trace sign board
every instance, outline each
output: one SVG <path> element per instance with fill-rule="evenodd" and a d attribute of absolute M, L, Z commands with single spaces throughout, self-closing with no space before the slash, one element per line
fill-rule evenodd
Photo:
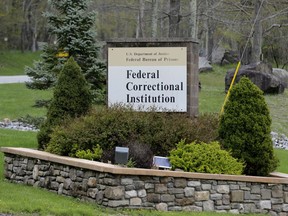
<path fill-rule="evenodd" d="M 187 112 L 187 47 L 126 47 L 116 48 L 110 47 L 108 50 L 108 106 L 115 104 L 121 104 L 130 106 L 136 110 L 147 111 L 152 108 L 158 111 Z"/>

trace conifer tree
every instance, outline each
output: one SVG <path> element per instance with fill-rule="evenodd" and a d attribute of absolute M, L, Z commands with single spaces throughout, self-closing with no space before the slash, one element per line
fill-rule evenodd
<path fill-rule="evenodd" d="M 278 161 L 274 154 L 272 139 L 270 134 L 271 130 L 271 120 L 269 110 L 264 97 L 263 92 L 246 77 L 243 77 L 238 84 L 233 87 L 230 93 L 229 99 L 224 107 L 224 112 L 221 117 L 219 128 L 219 136 L 223 147 L 231 151 L 233 157 L 240 159 L 244 162 L 246 166 L 243 172 L 248 175 L 267 176 L 272 171 L 276 169 Z"/>
<path fill-rule="evenodd" d="M 47 112 L 47 119 L 41 127 L 39 132 L 37 136 L 39 149 L 43 149 L 48 143 L 50 139 L 50 135 L 54 127 L 61 124 L 66 118 L 74 118 L 78 117 L 87 113 L 91 107 L 91 103 L 92 99 L 90 91 L 89 85 L 81 72 L 81 69 L 71 56 L 68 61 L 64 65 L 63 70 L 60 72 L 58 80 L 54 90 L 53 98 Z"/>
<path fill-rule="evenodd" d="M 42 60 L 35 62 L 33 67 L 27 67 L 25 70 L 26 74 L 32 78 L 32 81 L 27 83 L 27 88 L 38 89 L 48 89 L 54 85 L 58 75 L 68 57 L 56 56 L 60 53 L 67 53 L 68 55 L 73 57 L 81 68 L 86 80 L 90 83 L 93 90 L 101 90 L 105 82 L 105 66 L 99 59 L 99 49 L 100 49 L 95 40 L 95 30 L 93 30 L 95 14 L 94 12 L 87 12 L 87 0 L 65 0 L 61 1 L 57 0 L 51 0 L 52 8 L 55 9 L 55 13 L 46 12 L 45 15 L 47 19 L 51 36 L 56 36 L 58 42 L 54 45 L 48 45 L 43 49 Z"/>

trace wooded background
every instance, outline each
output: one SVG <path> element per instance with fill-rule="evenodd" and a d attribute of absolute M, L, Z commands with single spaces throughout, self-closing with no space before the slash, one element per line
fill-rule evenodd
<path fill-rule="evenodd" d="M 277 67 L 285 68 L 288 63 L 288 0 L 282 0 L 162 0 L 91 0 L 89 10 L 96 12 L 95 26 L 97 33 L 97 41 L 104 41 L 114 38 L 144 38 L 191 37 L 199 41 L 200 47 L 200 55 L 213 62 L 212 54 L 219 48 L 236 51 L 244 63 L 256 62 L 262 60 L 272 63 Z M 0 49 L 15 49 L 23 51 L 36 51 L 44 43 L 54 43 L 57 39 L 49 33 L 46 19 L 42 13 L 53 10 L 47 0 L 0 0 Z M 242 51 L 247 47 L 246 52 Z"/>

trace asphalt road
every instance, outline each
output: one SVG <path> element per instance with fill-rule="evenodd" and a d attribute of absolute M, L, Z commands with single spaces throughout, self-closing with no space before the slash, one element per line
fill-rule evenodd
<path fill-rule="evenodd" d="M 9 83 L 24 83 L 22 82 L 30 81 L 30 78 L 29 77 L 25 75 L 20 75 L 22 76 L 0 76 L 0 83 L 4 84 Z"/>

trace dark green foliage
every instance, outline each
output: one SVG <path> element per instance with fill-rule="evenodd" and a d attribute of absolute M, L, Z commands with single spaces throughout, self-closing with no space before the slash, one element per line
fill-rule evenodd
<path fill-rule="evenodd" d="M 143 168 L 151 168 L 153 164 L 153 153 L 148 144 L 140 143 L 136 141 L 131 141 L 128 145 L 127 147 L 129 148 L 129 159 L 134 162 L 134 167 Z"/>
<path fill-rule="evenodd" d="M 128 108 L 118 107 L 93 111 L 87 115 L 78 119 L 73 120 L 70 124 L 66 124 L 59 127 L 53 132 L 52 137 L 47 150 L 56 154 L 74 156 L 75 154 L 75 149 L 81 150 L 92 149 L 98 143 L 103 150 L 103 155 L 102 159 L 105 163 L 108 160 L 113 161 L 114 157 L 114 151 L 116 146 L 124 146 L 136 144 L 143 145 L 145 144 L 150 145 L 146 152 L 152 151 L 154 155 L 167 156 L 169 153 L 181 139 L 185 139 L 190 142 L 195 140 L 209 142 L 217 138 L 218 120 L 217 116 L 210 115 L 201 116 L 196 119 L 189 119 L 186 114 L 176 113 L 138 112 L 136 112 Z M 77 144 L 77 148 L 73 149 L 72 145 Z M 137 159 L 133 158 L 134 162 Z"/>
<path fill-rule="evenodd" d="M 74 118 L 79 117 L 87 113 L 91 107 L 91 95 L 89 90 L 89 86 L 84 77 L 79 66 L 77 64 L 72 57 L 71 57 L 64 66 L 64 67 L 59 76 L 57 84 L 54 89 L 53 98 L 47 112 L 47 119 L 41 127 L 40 131 L 38 135 L 38 140 L 39 148 L 41 149 L 46 146 L 50 139 L 50 134 L 52 130 L 56 125 L 60 125 L 66 118 Z"/>
<path fill-rule="evenodd" d="M 244 173 L 248 175 L 267 176 L 270 172 L 275 170 L 277 166 L 277 160 L 274 154 L 272 142 L 270 134 L 271 130 L 271 120 L 266 102 L 263 96 L 263 92 L 247 78 L 243 77 L 232 89 L 228 100 L 224 108 L 224 112 L 220 119 L 219 134 L 223 147 L 232 151 L 233 156 L 244 161 L 246 165 Z"/>
<path fill-rule="evenodd" d="M 40 89 L 47 89 L 54 86 L 58 75 L 67 59 L 66 57 L 57 57 L 57 54 L 63 52 L 67 52 L 71 58 L 71 55 L 81 68 L 86 79 L 91 85 L 91 90 L 96 91 L 92 93 L 96 96 L 102 97 L 101 93 L 105 82 L 105 64 L 100 60 L 100 48 L 95 40 L 95 28 L 93 30 L 95 14 L 94 12 L 87 12 L 88 9 L 87 0 L 75 1 L 66 0 L 60 1 L 56 0 L 52 0 L 51 5 L 53 9 L 53 13 L 47 12 L 44 14 L 47 19 L 50 34 L 57 38 L 57 43 L 53 45 L 48 44 L 43 51 L 42 60 L 35 63 L 33 67 L 26 67 L 25 72 L 32 78 L 32 82 L 27 83 L 27 88 Z"/>
<path fill-rule="evenodd" d="M 173 170 L 178 169 L 183 170 L 187 172 L 212 173 L 217 174 L 229 174 L 238 175 L 242 174 L 243 169 L 244 165 L 236 159 L 232 157 L 230 153 L 226 151 L 221 149 L 219 142 L 204 143 L 204 142 L 199 143 L 193 142 L 189 144 L 185 144 L 184 139 L 177 144 L 177 148 L 171 151 L 169 158 Z"/>

